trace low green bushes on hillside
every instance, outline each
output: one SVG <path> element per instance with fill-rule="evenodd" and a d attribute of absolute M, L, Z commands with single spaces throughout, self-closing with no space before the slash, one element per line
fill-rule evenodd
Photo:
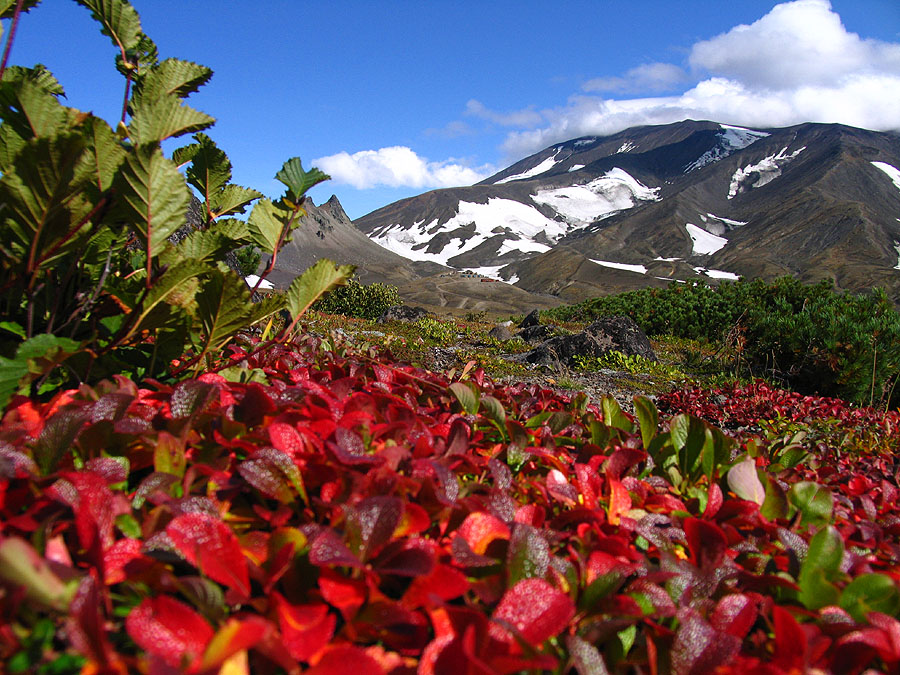
<path fill-rule="evenodd" d="M 755 374 L 763 374 L 785 382 L 800 391 L 840 397 L 860 404 L 877 402 L 897 404 L 898 395 L 894 386 L 900 374 L 900 317 L 882 289 L 860 295 L 836 292 L 828 280 L 809 286 L 791 277 L 784 277 L 770 283 L 761 280 L 726 282 L 714 287 L 703 284 L 673 284 L 664 289 L 646 289 L 590 300 L 577 305 L 549 310 L 545 315 L 558 320 L 590 320 L 601 316 L 630 315 L 649 335 L 665 335 L 727 343 L 745 367 Z"/>
<path fill-rule="evenodd" d="M 367 285 L 361 284 L 356 278 L 348 280 L 346 284 L 336 287 L 319 299 L 312 308 L 318 311 L 330 314 L 339 314 L 356 318 L 375 319 L 382 315 L 389 307 L 400 304 L 400 299 L 397 287 L 389 284 L 375 283 Z"/>

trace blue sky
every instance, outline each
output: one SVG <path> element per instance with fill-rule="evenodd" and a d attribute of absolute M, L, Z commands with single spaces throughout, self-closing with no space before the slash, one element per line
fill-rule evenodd
<path fill-rule="evenodd" d="M 900 2 L 893 0 L 801 0 L 781 4 L 768 0 L 605 0 L 560 2 L 485 0 L 330 1 L 261 0 L 251 3 L 217 0 L 132 0 L 161 55 L 196 61 L 215 70 L 214 78 L 188 102 L 218 120 L 208 134 L 227 152 L 234 166 L 234 181 L 274 196 L 282 191 L 273 176 L 287 158 L 297 155 L 334 176 L 310 193 L 317 204 L 336 193 L 352 219 L 398 199 L 438 187 L 472 183 L 550 144 L 580 135 L 612 133 L 636 124 L 663 123 L 691 117 L 749 126 L 780 126 L 807 121 L 841 122 L 876 129 L 900 129 Z M 83 8 L 67 0 L 46 0 L 22 19 L 10 60 L 19 65 L 45 64 L 65 86 L 69 104 L 113 121 L 118 118 L 124 81 L 113 68 L 114 49 Z"/>

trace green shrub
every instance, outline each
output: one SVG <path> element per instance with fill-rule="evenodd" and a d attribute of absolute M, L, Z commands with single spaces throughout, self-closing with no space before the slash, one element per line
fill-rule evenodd
<path fill-rule="evenodd" d="M 126 0 L 80 0 L 115 46 L 117 70 L 125 77 L 123 115 L 115 130 L 101 118 L 62 105 L 63 88 L 43 66 L 0 68 L 0 256 L 0 410 L 15 392 L 37 394 L 114 375 L 166 378 L 173 360 L 180 360 L 179 370 L 199 369 L 241 330 L 287 307 L 292 317 L 281 338 L 293 334 L 298 318 L 322 293 L 352 274 L 352 267 L 321 261 L 283 294 L 254 303 L 243 279 L 223 263 L 226 253 L 251 244 L 270 256 L 266 276 L 302 213 L 306 190 L 329 177 L 317 169 L 305 171 L 298 157 L 288 160 L 276 176 L 288 189 L 276 202 L 254 190 L 231 184 L 231 165 L 225 153 L 202 131 L 213 125 L 213 118 L 185 104 L 186 99 L 209 81 L 213 71 L 195 63 L 171 58 L 160 61 L 155 44 L 142 32 L 139 15 Z M 200 229 L 184 227 L 193 188 L 203 198 Z M 163 141 L 194 133 L 194 142 L 165 157 Z M 246 222 L 232 217 L 256 202 Z M 22 2 L 12 11 L 8 2 L 4 11 L 19 17 Z"/>
<path fill-rule="evenodd" d="M 258 268 L 261 260 L 261 253 L 255 246 L 245 246 L 233 251 L 239 267 L 239 273 L 245 277 L 256 274 Z"/>
<path fill-rule="evenodd" d="M 327 293 L 314 304 L 313 309 L 325 313 L 336 314 L 365 319 L 376 319 L 390 307 L 401 303 L 397 286 L 379 283 L 364 285 L 352 278 L 344 285 L 336 287 Z"/>
<path fill-rule="evenodd" d="M 770 376 L 803 392 L 840 397 L 861 404 L 876 402 L 896 405 L 900 392 L 895 392 L 891 402 L 891 389 L 900 374 L 900 316 L 882 290 L 860 295 L 836 292 L 829 281 L 806 285 L 791 277 L 784 277 L 771 282 L 761 280 L 726 282 L 714 287 L 703 283 L 671 285 L 664 289 L 649 288 L 591 300 L 569 307 L 558 308 L 545 312 L 546 317 L 562 321 L 575 320 L 589 321 L 602 316 L 628 315 L 649 334 L 726 343 L 750 374 Z"/>

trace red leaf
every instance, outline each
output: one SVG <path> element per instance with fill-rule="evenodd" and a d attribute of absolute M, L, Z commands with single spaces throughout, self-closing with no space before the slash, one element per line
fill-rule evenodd
<path fill-rule="evenodd" d="M 393 534 L 393 538 L 399 538 L 407 536 L 411 534 L 417 534 L 426 530 L 431 526 L 431 520 L 427 512 L 420 506 L 413 502 L 408 502 L 403 505 L 403 514 L 398 525 Z"/>
<path fill-rule="evenodd" d="M 775 634 L 775 660 L 781 667 L 801 667 L 805 665 L 808 643 L 806 634 L 792 615 L 785 609 L 775 604 L 772 610 Z"/>
<path fill-rule="evenodd" d="M 163 595 L 155 598 L 146 598 L 132 610 L 126 619 L 126 631 L 133 641 L 141 648 L 165 661 L 169 666 L 176 667 L 193 663 L 202 656 L 214 633 L 210 625 L 197 613 L 187 605 L 168 596 Z"/>
<path fill-rule="evenodd" d="M 115 658 L 113 650 L 106 633 L 104 617 L 101 613 L 101 606 L 105 603 L 100 591 L 101 587 L 96 576 L 95 571 L 91 569 L 91 573 L 82 580 L 69 607 L 69 617 L 66 622 L 66 628 L 72 645 L 83 654 L 89 656 L 91 660 L 105 665 Z"/>
<path fill-rule="evenodd" d="M 324 604 L 291 605 L 279 593 L 273 593 L 282 639 L 292 657 L 301 661 L 309 661 L 327 646 L 333 635 L 337 619 L 329 610 L 328 606 Z"/>
<path fill-rule="evenodd" d="M 710 623 L 714 628 L 743 640 L 755 622 L 758 615 L 758 601 L 745 594 L 732 594 L 722 598 L 717 605 L 710 619 Z"/>
<path fill-rule="evenodd" d="M 629 511 L 632 507 L 631 498 L 628 491 L 620 481 L 611 477 L 608 482 L 610 486 L 609 510 L 608 517 L 609 523 L 613 525 L 618 525 L 621 520 L 621 516 Z"/>
<path fill-rule="evenodd" d="M 213 580 L 235 589 L 245 597 L 249 597 L 250 588 L 247 564 L 236 536 L 223 522 L 205 513 L 196 512 L 180 515 L 173 519 L 166 528 L 166 533 L 181 554 L 192 564 Z"/>
<path fill-rule="evenodd" d="M 358 647 L 350 645 L 337 645 L 325 652 L 322 657 L 314 667 L 306 671 L 307 675 L 384 675 L 385 671 L 375 658 L 366 653 L 366 651 Z"/>
<path fill-rule="evenodd" d="M 740 652 L 741 640 L 735 636 L 717 631 L 691 609 L 678 614 L 682 624 L 677 633 L 672 649 L 672 671 L 681 675 L 704 675 L 715 671 L 717 667 L 727 664 Z"/>
<path fill-rule="evenodd" d="M 724 560 L 727 549 L 727 539 L 723 531 L 713 523 L 695 518 L 687 518 L 683 523 L 692 562 L 702 570 L 712 570 L 720 566 Z"/>
<path fill-rule="evenodd" d="M 448 565 L 437 564 L 428 576 L 421 576 L 414 579 L 403 597 L 402 602 L 407 606 L 413 608 L 422 606 L 429 607 L 437 605 L 442 601 L 449 601 L 461 596 L 468 590 L 470 585 L 465 575 L 455 568 Z"/>
<path fill-rule="evenodd" d="M 152 561 L 141 553 L 143 544 L 140 540 L 127 538 L 118 541 L 104 553 L 104 579 L 106 584 L 110 585 L 122 582 L 127 578 L 126 568 L 137 561 L 142 561 L 148 565 L 152 565 Z"/>
<path fill-rule="evenodd" d="M 368 590 L 364 581 L 358 580 L 352 580 L 327 567 L 321 567 L 318 584 L 323 598 L 330 604 L 340 611 L 345 620 L 349 621 L 368 598 Z"/>
<path fill-rule="evenodd" d="M 277 409 L 275 405 L 264 388 L 258 383 L 250 383 L 246 387 L 242 400 L 234 408 L 234 415 L 235 419 L 243 422 L 249 427 L 257 426 L 262 422 L 265 416 L 274 413 Z"/>
<path fill-rule="evenodd" d="M 709 487 L 706 507 L 702 515 L 703 518 L 710 519 L 714 518 L 722 506 L 723 502 L 723 493 L 718 483 L 712 482 Z"/>
<path fill-rule="evenodd" d="M 239 619 L 231 616 L 223 627 L 219 629 L 209 642 L 205 651 L 201 667 L 204 671 L 220 666 L 236 654 L 256 646 L 266 637 L 275 633 L 274 628 L 267 620 L 255 615 L 250 615 Z"/>
<path fill-rule="evenodd" d="M 547 639 L 559 633 L 574 615 L 575 607 L 570 597 L 541 578 L 528 578 L 519 582 L 505 593 L 494 613 L 493 618 L 496 623 L 490 627 L 490 633 L 495 639 L 512 642 L 513 638 L 507 630 L 503 622 L 512 626 L 526 642 L 534 646 L 539 646 Z"/>
<path fill-rule="evenodd" d="M 349 509 L 347 520 L 347 527 L 352 548 L 356 549 L 356 553 L 361 560 L 366 561 L 377 552 L 388 542 L 400 523 L 403 512 L 403 503 L 399 498 L 387 496 L 376 496 L 361 501 Z"/>
<path fill-rule="evenodd" d="M 510 531 L 507 525 L 502 521 L 486 512 L 476 511 L 468 515 L 458 529 L 458 533 L 466 542 L 474 553 L 483 555 L 491 542 L 497 539 L 509 539 Z"/>

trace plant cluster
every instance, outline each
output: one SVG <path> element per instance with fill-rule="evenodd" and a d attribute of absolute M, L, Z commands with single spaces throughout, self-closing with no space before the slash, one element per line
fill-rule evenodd
<path fill-rule="evenodd" d="M 599 356 L 585 356 L 577 355 L 575 358 L 577 369 L 585 371 L 611 370 L 625 372 L 632 374 L 647 374 L 653 377 L 671 379 L 681 379 L 684 375 L 678 368 L 648 359 L 638 354 L 626 354 L 614 350 Z"/>
<path fill-rule="evenodd" d="M 769 283 L 759 279 L 723 282 L 716 286 L 703 284 L 673 284 L 664 289 L 649 288 L 590 300 L 574 306 L 548 310 L 547 314 L 559 320 L 583 319 L 619 314 L 631 316 L 649 335 L 665 335 L 724 343 L 735 358 L 736 371 L 776 378 L 803 392 L 840 397 L 861 404 L 895 404 L 900 400 L 900 392 L 894 387 L 900 377 L 900 316 L 881 288 L 864 295 L 835 292 L 830 280 L 808 286 L 788 276 Z"/>
<path fill-rule="evenodd" d="M 335 314 L 364 319 L 376 319 L 392 306 L 400 304 L 400 299 L 397 287 L 389 284 L 375 283 L 364 285 L 354 278 L 347 280 L 346 284 L 337 287 L 328 292 L 313 305 L 313 309 L 324 313 Z"/>
<path fill-rule="evenodd" d="M 822 462 L 727 435 L 697 417 L 682 413 L 663 421 L 649 399 L 637 398 L 635 419 L 622 412 L 611 397 L 591 406 L 583 395 L 569 398 L 536 386 L 499 387 L 477 370 L 460 382 L 370 356 L 346 354 L 310 339 L 304 344 L 264 343 L 233 350 L 229 367 L 260 374 L 261 382 L 235 383 L 213 372 L 172 386 L 140 387 L 125 378 L 62 392 L 46 404 L 16 396 L 3 420 L 0 449 L 0 576 L 2 580 L 0 658 L 23 669 L 74 664 L 105 672 L 333 672 L 349 661 L 371 673 L 519 672 L 526 670 L 594 672 L 780 672 L 815 668 L 841 673 L 900 666 L 897 575 L 898 493 L 891 454 L 847 453 Z"/>
<path fill-rule="evenodd" d="M 0 234 L 0 404 L 1 408 L 17 390 L 37 395 L 118 374 L 151 377 L 167 377 L 174 359 L 180 359 L 180 370 L 199 369 L 241 330 L 286 308 L 292 316 L 285 334 L 292 332 L 298 317 L 321 293 L 344 281 L 353 271 L 322 260 L 284 294 L 251 303 L 251 291 L 239 274 L 224 264 L 226 253 L 251 244 L 271 257 L 267 274 L 303 212 L 304 193 L 328 177 L 316 169 L 305 171 L 298 157 L 288 160 L 276 176 L 286 187 L 285 195 L 273 202 L 254 190 L 232 184 L 230 160 L 203 131 L 215 120 L 186 104 L 186 99 L 209 80 L 213 71 L 199 64 L 171 58 L 160 61 L 155 44 L 143 33 L 137 11 L 124 0 L 81 0 L 116 48 L 116 68 L 125 76 L 122 117 L 116 129 L 92 114 L 62 105 L 63 88 L 45 68 L 0 67 Z M 201 224 L 196 229 L 185 225 L 193 188 L 200 197 Z M 163 155 L 162 142 L 194 132 L 193 142 L 176 150 L 171 158 Z M 0 4 L 0 15 L 18 21 L 23 4 L 10 1 Z M 246 222 L 234 217 L 256 202 Z"/>

